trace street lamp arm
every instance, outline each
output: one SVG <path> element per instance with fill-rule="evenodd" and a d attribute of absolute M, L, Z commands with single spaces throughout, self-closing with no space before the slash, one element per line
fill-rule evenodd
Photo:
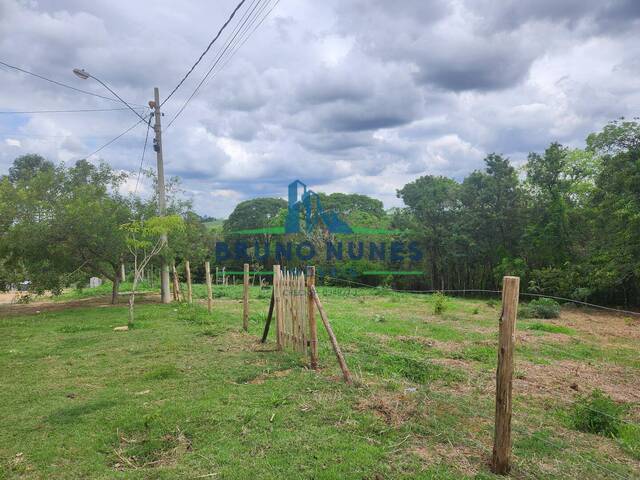
<path fill-rule="evenodd" d="M 85 71 L 84 69 L 79 69 L 75 68 L 77 69 L 73 69 L 73 73 L 80 78 L 84 80 L 88 78 L 92 78 L 103 86 L 121 102 L 125 105 L 137 116 L 146 123 L 147 119 L 141 115 L 105 83 L 98 78 Z"/>

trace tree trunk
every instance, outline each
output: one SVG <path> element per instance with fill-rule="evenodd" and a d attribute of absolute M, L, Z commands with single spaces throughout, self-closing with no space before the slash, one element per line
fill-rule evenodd
<path fill-rule="evenodd" d="M 111 303 L 113 304 L 117 304 L 119 285 L 120 284 L 118 275 L 116 274 L 114 278 L 112 280 L 112 294 Z"/>
<path fill-rule="evenodd" d="M 128 303 L 129 304 L 128 313 L 128 326 L 130 330 L 133 326 L 134 318 L 134 310 L 135 292 L 133 289 L 130 295 Z"/>
<path fill-rule="evenodd" d="M 132 285 L 132 289 L 130 294 L 128 304 L 129 304 L 128 313 L 128 326 L 130 330 L 133 327 L 134 319 L 134 310 L 135 294 L 138 282 L 139 276 L 139 272 L 136 265 L 134 263 L 134 277 Z"/>

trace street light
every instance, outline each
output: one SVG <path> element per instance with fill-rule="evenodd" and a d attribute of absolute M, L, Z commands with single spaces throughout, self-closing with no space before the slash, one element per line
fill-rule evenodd
<path fill-rule="evenodd" d="M 83 69 L 74 68 L 73 71 L 74 74 L 80 78 L 84 80 L 88 79 L 91 76 Z"/>
<path fill-rule="evenodd" d="M 115 92 L 106 84 L 98 78 L 92 75 L 88 72 L 83 69 L 73 68 L 73 73 L 78 77 L 83 80 L 90 78 L 92 78 L 98 82 L 106 88 L 110 92 L 120 101 L 125 105 L 144 122 L 147 122 L 147 119 L 141 115 Z"/>
<path fill-rule="evenodd" d="M 154 149 L 156 151 L 157 163 L 157 174 L 158 204 L 160 216 L 166 216 L 166 202 L 164 174 L 161 133 L 162 135 L 160 104 L 158 87 L 154 88 L 154 100 L 149 103 L 149 107 L 154 111 L 155 117 L 154 132 L 155 130 Z M 138 116 L 141 120 L 150 125 L 151 115 L 148 120 L 142 116 L 117 94 L 107 85 L 99 79 L 83 69 L 74 68 L 73 73 L 82 80 L 92 78 L 101 84 L 119 100 Z M 167 263 L 163 258 L 161 273 L 161 293 L 162 303 L 170 303 L 171 299 L 169 285 L 169 272 Z M 164 232 L 161 236 L 161 241 L 165 246 L 167 243 L 167 236 Z"/>

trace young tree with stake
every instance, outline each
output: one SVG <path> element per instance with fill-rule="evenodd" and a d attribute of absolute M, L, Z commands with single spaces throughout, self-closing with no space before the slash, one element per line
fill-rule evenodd
<path fill-rule="evenodd" d="M 144 270 L 148 263 L 165 248 L 166 244 L 165 240 L 168 233 L 173 232 L 181 232 L 184 228 L 184 221 L 180 216 L 175 215 L 160 217 L 152 217 L 143 221 L 138 220 L 122 225 L 121 228 L 127 232 L 127 247 L 132 256 L 134 272 L 131 292 L 129 296 L 128 323 L 128 327 L 132 329 L 134 318 L 134 309 L 135 295 L 138 283 L 142 280 Z"/>

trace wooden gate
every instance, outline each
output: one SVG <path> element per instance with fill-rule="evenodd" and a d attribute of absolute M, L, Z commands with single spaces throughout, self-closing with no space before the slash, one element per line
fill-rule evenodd
<path fill-rule="evenodd" d="M 307 356 L 308 352 L 309 329 L 306 282 L 304 273 L 300 271 L 282 271 L 279 267 L 274 269 L 274 307 L 276 318 L 277 339 L 280 347 L 292 349 Z"/>

